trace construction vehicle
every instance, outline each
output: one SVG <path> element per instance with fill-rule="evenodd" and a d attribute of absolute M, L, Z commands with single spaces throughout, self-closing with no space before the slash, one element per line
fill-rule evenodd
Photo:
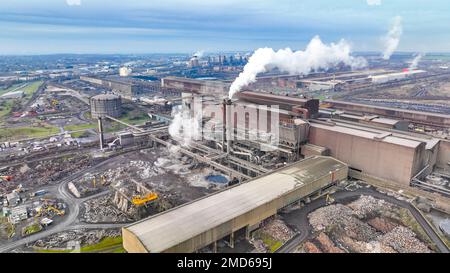
<path fill-rule="evenodd" d="M 133 196 L 132 201 L 133 204 L 137 206 L 141 206 L 146 204 L 151 201 L 156 200 L 158 197 L 157 193 L 151 192 L 143 196 L 139 195 L 137 195 Z"/>
<path fill-rule="evenodd" d="M 59 103 L 59 101 L 55 99 L 52 99 L 51 102 L 52 106 L 54 107 L 58 105 Z"/>
<path fill-rule="evenodd" d="M 0 176 L 0 181 L 10 181 L 14 178 L 12 176 Z"/>
<path fill-rule="evenodd" d="M 65 211 L 64 210 L 60 210 L 52 206 L 48 206 L 47 209 L 47 211 L 54 211 L 57 215 L 61 216 L 65 215 Z"/>
<path fill-rule="evenodd" d="M 96 188 L 96 179 L 94 176 L 93 181 L 93 187 Z"/>
<path fill-rule="evenodd" d="M 332 196 L 328 193 L 326 196 L 326 205 L 330 205 L 330 204 L 334 203 L 335 199 L 331 197 Z"/>
<path fill-rule="evenodd" d="M 41 213 L 53 211 L 54 212 L 58 215 L 61 216 L 65 215 L 65 211 L 61 210 L 58 209 L 50 205 L 48 205 L 48 206 L 44 208 L 44 207 L 39 210 L 38 214 L 34 217 L 39 217 L 43 214 Z"/>

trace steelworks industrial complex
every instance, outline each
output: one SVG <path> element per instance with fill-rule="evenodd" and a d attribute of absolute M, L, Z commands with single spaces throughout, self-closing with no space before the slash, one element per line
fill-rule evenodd
<path fill-rule="evenodd" d="M 226 236 L 230 236 L 230 244 L 233 244 L 234 232 L 244 228 L 248 238 L 249 232 L 258 227 L 260 222 L 271 216 L 275 215 L 280 209 L 300 200 L 336 182 L 347 178 L 348 172 L 347 165 L 335 159 L 328 157 L 314 156 L 244 183 L 221 191 L 201 199 L 170 210 L 123 228 L 123 246 L 129 252 L 192 252 L 216 242 Z"/>
<path fill-rule="evenodd" d="M 264 220 L 288 205 L 304 199 L 338 181 L 351 177 L 366 180 L 389 188 L 414 192 L 432 200 L 436 207 L 446 211 L 450 209 L 448 189 L 427 182 L 424 178 L 438 168 L 448 168 L 450 161 L 450 141 L 408 131 L 408 124 L 432 119 L 438 124 L 445 124 L 450 120 L 450 116 L 442 115 L 435 119 L 433 114 L 423 113 L 404 119 L 399 110 L 350 111 L 335 102 L 331 102 L 336 108 L 319 109 L 319 100 L 248 91 L 237 93 L 237 99 L 223 103 L 222 108 L 224 114 L 223 132 L 227 132 L 225 142 L 204 144 L 224 152 L 214 164 L 223 164 L 234 170 L 230 175 L 237 170 L 254 177 L 235 186 L 135 223 L 123 228 L 124 248 L 130 252 L 193 252 L 210 245 L 216 250 L 216 241 L 227 237 L 233 246 L 234 233 L 245 228 L 246 235 Z M 231 108 L 240 105 L 245 107 L 245 131 L 251 122 L 249 103 L 279 106 L 279 122 L 282 144 L 274 151 L 265 151 L 260 144 L 250 140 L 231 140 L 231 134 L 237 134 L 235 118 L 230 117 Z M 202 86 L 202 81 L 170 77 L 165 84 L 175 82 L 182 87 L 186 84 L 190 86 L 189 91 L 183 90 L 183 106 L 190 112 L 192 99 L 196 96 L 211 96 L 209 88 Z M 266 158 L 282 158 L 288 166 L 264 172 L 265 166 L 275 164 Z M 193 147 L 198 150 L 201 144 L 197 142 Z M 217 94 L 224 90 L 220 87 Z"/>

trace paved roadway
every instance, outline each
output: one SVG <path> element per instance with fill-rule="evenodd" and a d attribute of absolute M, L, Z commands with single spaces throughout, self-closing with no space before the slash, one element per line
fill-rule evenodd
<path fill-rule="evenodd" d="M 126 225 L 130 223 L 115 224 L 113 223 L 97 224 L 99 223 L 93 224 L 79 222 L 78 217 L 82 203 L 95 198 L 105 195 L 109 193 L 109 189 L 91 196 L 79 199 L 74 197 L 69 191 L 67 185 L 69 182 L 75 180 L 83 175 L 111 162 L 115 156 L 114 156 L 106 160 L 87 169 L 80 171 L 69 176 L 64 179 L 56 186 L 49 186 L 42 188 L 57 195 L 57 197 L 65 201 L 68 209 L 66 214 L 61 222 L 48 228 L 38 233 L 13 241 L 0 245 L 0 253 L 10 251 L 23 245 L 28 244 L 53 234 L 68 230 L 89 228 L 94 229 L 118 228 Z"/>
<path fill-rule="evenodd" d="M 449 253 L 449 249 L 422 215 L 413 205 L 405 201 L 399 200 L 397 198 L 379 192 L 372 188 L 361 188 L 354 191 L 339 191 L 331 195 L 335 200 L 335 202 L 341 202 L 345 199 L 362 195 L 369 195 L 379 199 L 382 199 L 397 206 L 408 209 L 416 220 L 421 226 L 432 241 L 442 253 Z M 312 230 L 307 217 L 309 213 L 321 207 L 325 206 L 325 198 L 321 198 L 313 201 L 302 208 L 283 214 L 284 219 L 288 225 L 297 227 L 297 234 L 275 252 L 286 253 L 291 252 L 300 244 L 308 238 Z"/>

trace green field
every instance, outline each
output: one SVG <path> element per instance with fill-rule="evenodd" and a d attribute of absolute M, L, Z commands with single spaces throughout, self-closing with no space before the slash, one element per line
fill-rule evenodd
<path fill-rule="evenodd" d="M 145 113 L 139 113 L 141 114 L 132 116 L 127 114 L 120 118 L 121 121 L 134 125 L 138 125 L 143 124 L 148 121 L 150 121 L 150 117 Z"/>
<path fill-rule="evenodd" d="M 31 97 L 35 91 L 36 92 L 43 83 L 43 81 L 35 81 L 37 82 L 33 82 L 27 85 L 26 87 L 18 89 L 24 91 L 26 98 L 31 98 Z"/>
<path fill-rule="evenodd" d="M 11 88 L 4 89 L 0 89 L 0 96 L 9 92 L 13 91 L 19 87 L 25 85 L 22 83 L 18 84 L 15 84 L 10 87 Z M 19 88 L 18 90 L 20 90 Z"/>
<path fill-rule="evenodd" d="M 8 101 L 1 101 L 0 104 L 0 119 L 9 115 L 12 109 L 12 107 L 14 103 L 14 101 L 10 100 L 6 100 Z"/>
<path fill-rule="evenodd" d="M 37 91 L 37 90 L 43 83 L 43 81 L 37 81 L 29 83 L 26 84 L 22 83 L 18 84 L 15 84 L 9 88 L 5 89 L 0 89 L 0 96 L 9 92 L 14 91 L 24 91 L 26 97 L 31 97 L 32 94 Z M 21 88 L 18 88 L 22 86 L 25 86 Z"/>
<path fill-rule="evenodd" d="M 48 126 L 34 127 L 28 127 L 6 128 L 1 128 L 0 131 L 0 140 L 10 140 L 22 138 L 27 138 L 44 137 L 59 133 L 59 129 L 55 127 L 46 125 Z"/>
<path fill-rule="evenodd" d="M 78 124 L 76 125 L 72 125 L 64 126 L 64 130 L 69 131 L 73 131 L 84 130 L 89 129 L 96 128 L 96 125 L 94 124 Z"/>
<path fill-rule="evenodd" d="M 80 252 L 85 253 L 125 253 L 125 251 L 122 245 L 122 237 L 108 237 L 103 239 L 99 242 L 99 243 L 91 245 L 81 247 Z M 72 252 L 72 250 L 66 250 L 44 249 L 39 249 L 41 250 L 37 250 L 37 252 L 42 253 L 65 253 Z"/>

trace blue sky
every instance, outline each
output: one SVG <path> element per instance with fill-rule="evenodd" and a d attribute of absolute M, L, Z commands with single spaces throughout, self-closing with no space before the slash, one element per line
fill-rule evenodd
<path fill-rule="evenodd" d="M 382 38 L 386 33 L 392 18 L 398 15 L 403 18 L 403 33 L 398 50 L 403 51 L 426 52 L 450 51 L 450 6 L 448 0 L 382 0 L 380 5 L 368 5 L 366 0 L 344 0 L 340 1 L 316 0 L 279 0 L 275 1 L 239 0 L 166 0 L 162 1 L 144 0 L 115 1 L 111 0 L 0 0 L 0 54 L 96 53 L 137 53 L 194 52 L 198 50 L 212 51 L 251 50 L 265 46 L 276 48 L 290 47 L 294 49 L 302 49 L 314 35 L 318 35 L 326 42 L 332 42 L 344 38 L 350 42 L 356 51 L 382 51 L 383 46 Z"/>

